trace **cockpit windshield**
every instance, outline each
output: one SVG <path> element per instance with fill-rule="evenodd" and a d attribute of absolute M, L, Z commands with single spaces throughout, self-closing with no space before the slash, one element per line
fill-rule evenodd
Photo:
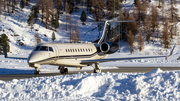
<path fill-rule="evenodd" d="M 37 46 L 34 51 L 49 51 L 53 52 L 53 48 L 52 47 L 44 46 Z"/>
<path fill-rule="evenodd" d="M 41 46 L 39 50 L 40 51 L 48 51 L 48 47 L 46 46 Z"/>

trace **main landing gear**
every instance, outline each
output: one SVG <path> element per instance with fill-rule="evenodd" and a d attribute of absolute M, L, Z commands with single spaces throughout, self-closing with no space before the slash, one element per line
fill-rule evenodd
<path fill-rule="evenodd" d="M 94 73 L 102 72 L 101 71 L 101 69 L 98 63 L 95 63 L 95 68 L 92 66 L 94 69 Z"/>
<path fill-rule="evenodd" d="M 68 69 L 63 67 L 64 66 L 59 66 L 59 68 L 57 69 L 59 69 L 61 74 L 68 74 Z"/>
<path fill-rule="evenodd" d="M 40 71 L 39 68 L 36 67 L 35 69 L 36 69 L 34 72 L 35 75 L 40 75 Z"/>

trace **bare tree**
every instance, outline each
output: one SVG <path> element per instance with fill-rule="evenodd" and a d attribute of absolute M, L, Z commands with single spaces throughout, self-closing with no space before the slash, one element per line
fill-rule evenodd
<path fill-rule="evenodd" d="M 45 17 L 45 26 L 47 29 L 48 25 L 49 24 L 52 22 L 52 19 L 54 15 L 54 5 L 52 1 L 53 0 L 38 0 L 39 11 L 40 9 L 42 13 L 42 23 Z"/>
<path fill-rule="evenodd" d="M 6 8 L 7 4 L 5 3 L 8 1 L 4 0 L 4 5 L 5 17 L 6 20 L 7 11 L 6 13 Z"/>
<path fill-rule="evenodd" d="M 76 34 L 76 42 L 79 42 L 80 38 L 80 33 L 79 26 L 77 20 L 75 20 L 74 31 L 76 32 L 73 34 Z"/>
<path fill-rule="evenodd" d="M 150 42 L 150 39 L 152 35 L 151 27 L 151 23 L 150 20 L 151 22 L 151 17 L 149 16 L 147 16 L 145 22 L 144 20 L 144 25 L 143 30 L 144 28 L 144 33 L 146 36 L 145 35 L 146 41 Z"/>
<path fill-rule="evenodd" d="M 96 22 L 97 21 L 101 21 L 101 20 L 103 17 L 103 9 L 105 5 L 104 4 L 103 0 L 93 0 L 93 9 L 94 7 L 93 12 L 95 15 Z"/>
<path fill-rule="evenodd" d="M 164 6 L 164 0 L 158 0 L 159 2 L 159 3 L 158 7 L 161 8 L 162 6 L 163 4 Z"/>
<path fill-rule="evenodd" d="M 151 11 L 152 18 L 151 19 L 151 27 L 153 34 L 157 37 L 155 38 L 159 38 L 159 32 L 157 32 L 159 27 L 159 14 L 157 9 L 153 4 Z"/>
<path fill-rule="evenodd" d="M 40 44 L 41 42 L 41 40 L 38 33 L 37 32 L 35 36 L 36 40 L 36 45 Z"/>
<path fill-rule="evenodd" d="M 67 24 L 69 23 L 67 23 L 69 19 L 70 14 L 68 13 L 70 12 L 68 3 L 66 1 L 65 5 L 66 17 L 66 30 L 67 32 L 67 27 L 68 25 Z"/>
<path fill-rule="evenodd" d="M 2 8 L 1 10 L 2 6 L 2 0 L 0 0 L 0 22 L 1 20 Z"/>
<path fill-rule="evenodd" d="M 144 46 L 144 41 L 140 30 L 138 37 L 138 47 L 140 52 L 143 48 Z"/>
<path fill-rule="evenodd" d="M 164 25 L 162 33 L 162 41 L 164 48 L 168 49 L 170 44 L 168 30 L 168 26 L 166 25 Z"/>
<path fill-rule="evenodd" d="M 130 30 L 127 35 L 126 33 L 127 39 L 127 43 L 129 44 L 130 52 L 132 53 L 134 50 L 134 36 Z"/>
<path fill-rule="evenodd" d="M 138 33 L 137 24 L 136 22 L 126 22 L 127 25 L 126 28 L 127 31 L 131 31 L 132 34 L 135 35 Z M 135 18 L 131 15 L 130 15 L 127 20 L 135 20 Z"/>
<path fill-rule="evenodd" d="M 169 0 L 170 9 L 169 7 L 168 11 L 170 15 L 171 21 L 172 24 L 175 20 L 176 22 L 178 18 L 178 10 L 179 9 L 175 8 L 176 2 L 176 0 Z"/>

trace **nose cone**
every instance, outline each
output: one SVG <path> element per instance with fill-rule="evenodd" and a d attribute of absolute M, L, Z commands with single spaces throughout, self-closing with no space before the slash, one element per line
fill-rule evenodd
<path fill-rule="evenodd" d="M 38 61 L 39 60 L 39 56 L 37 52 L 32 52 L 29 56 L 27 61 L 29 62 L 27 63 L 34 63 Z"/>

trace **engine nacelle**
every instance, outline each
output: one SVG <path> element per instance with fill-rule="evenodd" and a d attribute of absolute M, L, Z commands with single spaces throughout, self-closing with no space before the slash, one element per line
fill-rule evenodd
<path fill-rule="evenodd" d="M 115 43 L 109 42 L 104 42 L 100 45 L 100 49 L 102 53 L 106 54 L 110 54 L 115 52 L 119 49 L 119 45 Z"/>

